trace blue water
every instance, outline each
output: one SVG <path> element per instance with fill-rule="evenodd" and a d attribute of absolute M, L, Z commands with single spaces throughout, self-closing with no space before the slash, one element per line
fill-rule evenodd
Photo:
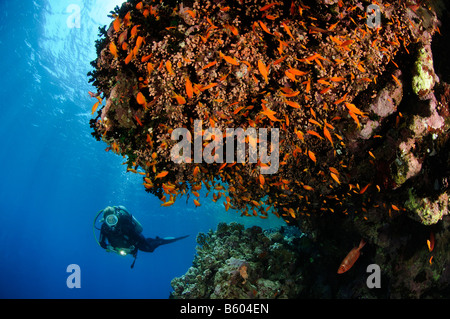
<path fill-rule="evenodd" d="M 282 224 L 273 216 L 265 221 L 241 216 L 235 212 L 225 212 L 222 204 L 215 204 L 205 199 L 201 207 L 195 208 L 191 200 L 187 205 L 184 197 L 169 208 L 161 207 L 158 199 L 144 192 L 141 176 L 126 172 L 120 156 L 105 151 L 106 145 L 93 139 L 89 125 L 90 113 L 95 100 L 90 98 L 87 92 L 96 90 L 88 84 L 87 72 L 91 70 L 90 62 L 95 58 L 94 42 L 97 37 L 98 27 L 111 23 L 107 15 L 121 0 L 95 0 L 87 1 L 65 0 L 0 0 L 0 138 L 1 142 L 0 175 L 0 298 L 167 298 L 171 291 L 170 280 L 184 274 L 191 265 L 195 252 L 195 234 L 216 228 L 218 221 L 236 221 L 263 226 Z M 96 213 L 108 205 L 123 205 L 142 223 L 146 237 L 192 235 L 185 240 L 157 248 L 153 253 L 140 252 L 134 269 L 130 269 L 133 257 L 104 252 L 95 241 L 91 225 Z M 70 274 L 66 271 L 69 264 L 79 264 L 81 288 L 67 288 L 66 280 Z M 69 8 L 80 9 L 79 29 L 73 18 L 77 11 Z"/>

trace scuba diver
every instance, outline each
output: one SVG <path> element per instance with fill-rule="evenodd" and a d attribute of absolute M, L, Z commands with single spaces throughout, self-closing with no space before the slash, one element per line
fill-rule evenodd
<path fill-rule="evenodd" d="M 107 251 L 113 251 L 123 256 L 130 254 L 135 258 L 131 266 L 133 269 L 136 259 L 138 250 L 146 252 L 153 252 L 157 247 L 183 239 L 190 235 L 175 238 L 171 237 L 161 238 L 157 236 L 156 238 L 145 238 L 143 234 L 142 235 L 143 228 L 137 219 L 128 212 L 124 206 L 109 206 L 98 213 L 94 221 L 94 227 L 98 230 L 100 230 L 100 241 L 96 240 L 100 246 Z M 102 212 L 104 217 L 99 221 L 102 222 L 101 229 L 95 227 L 95 223 Z"/>

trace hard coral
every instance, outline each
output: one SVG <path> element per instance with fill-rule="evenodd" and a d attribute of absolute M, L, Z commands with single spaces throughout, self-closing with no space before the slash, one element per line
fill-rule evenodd
<path fill-rule="evenodd" d="M 438 79 L 434 72 L 433 63 L 433 59 L 430 44 L 419 49 L 417 59 L 415 63 L 414 71 L 414 75 L 412 80 L 412 84 L 413 92 L 421 98 L 429 94 L 434 86 L 435 83 Z"/>
<path fill-rule="evenodd" d="M 289 232 L 279 233 L 284 230 L 263 230 L 258 227 L 244 229 L 241 225 L 234 223 L 228 224 L 220 223 L 216 232 L 211 231 L 199 237 L 207 237 L 207 241 L 200 241 L 193 264 L 186 274 L 172 280 L 173 293 L 170 298 L 185 298 L 189 299 L 198 298 L 271 298 L 291 298 L 298 297 L 301 291 L 302 284 L 301 265 L 295 262 L 299 257 L 296 245 L 303 234 L 293 229 Z M 208 245 L 201 244 L 208 241 Z"/>

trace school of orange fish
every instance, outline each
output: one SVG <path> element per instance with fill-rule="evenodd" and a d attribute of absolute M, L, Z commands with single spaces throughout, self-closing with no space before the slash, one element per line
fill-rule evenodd
<path fill-rule="evenodd" d="M 271 212 L 291 224 L 302 216 L 318 213 L 365 213 L 369 192 L 383 192 L 383 186 L 370 181 L 361 182 L 351 174 L 354 163 L 346 145 L 371 115 L 363 110 L 368 106 L 354 101 L 358 93 L 375 87 L 389 63 L 396 65 L 394 58 L 398 51 L 406 51 L 413 40 L 411 30 L 420 27 L 403 14 L 409 8 L 401 1 L 370 1 L 379 6 L 387 22 L 377 29 L 368 28 L 366 8 L 356 1 L 338 1 L 335 5 L 311 7 L 296 0 L 274 2 L 250 0 L 209 2 L 191 0 L 192 6 L 169 7 L 158 0 L 126 3 L 115 15 L 97 62 L 98 93 L 91 95 L 98 100 L 92 108 L 92 114 L 96 114 L 94 129 L 113 152 L 126 156 L 127 171 L 142 175 L 144 189 L 160 197 L 163 206 L 169 206 L 185 194 L 197 206 L 202 205 L 204 194 L 215 202 L 221 200 L 226 210 L 236 209 L 243 215 L 264 218 Z M 273 176 L 260 174 L 261 163 L 207 163 L 176 164 L 171 161 L 170 150 L 177 141 L 170 140 L 174 128 L 185 127 L 194 133 L 193 124 L 196 119 L 203 120 L 203 128 L 273 128 L 280 128 L 280 168 Z M 392 204 L 384 207 L 390 212 L 401 212 L 402 208 Z M 356 201 L 362 204 L 352 210 L 346 201 Z M 366 159 L 376 161 L 375 155 L 369 151 Z M 119 86 L 124 89 L 118 95 L 114 88 Z M 401 86 L 396 76 L 387 76 Z"/>

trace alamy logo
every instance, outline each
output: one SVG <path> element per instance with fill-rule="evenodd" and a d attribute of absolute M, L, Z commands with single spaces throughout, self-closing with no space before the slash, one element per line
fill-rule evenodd
<path fill-rule="evenodd" d="M 69 17 L 66 20 L 66 24 L 69 29 L 76 28 L 80 29 L 81 25 L 81 9 L 79 5 L 74 4 L 70 4 L 66 9 L 66 13 L 71 13 Z"/>
<path fill-rule="evenodd" d="M 366 270 L 368 273 L 372 273 L 367 277 L 366 284 L 369 289 L 376 288 L 381 288 L 381 269 L 379 265 L 375 264 L 371 264 L 369 265 L 368 265 Z"/>
<path fill-rule="evenodd" d="M 67 276 L 66 283 L 67 287 L 71 289 L 74 288 L 81 288 L 81 270 L 79 265 L 75 264 L 71 264 L 67 266 L 66 271 L 66 272 L 71 273 L 68 277 Z"/>
<path fill-rule="evenodd" d="M 370 4 L 367 8 L 366 12 L 367 14 L 367 26 L 373 29 L 378 29 L 381 25 L 381 12 L 379 6 L 374 4 Z"/>
<path fill-rule="evenodd" d="M 250 127 L 245 130 L 241 128 L 227 128 L 225 133 L 217 128 L 210 128 L 203 130 L 201 120 L 194 120 L 194 132 L 193 147 L 194 163 L 222 163 L 224 162 L 224 138 L 225 136 L 226 163 L 246 163 L 246 145 L 248 142 L 248 163 L 260 163 L 261 168 L 260 174 L 274 174 L 278 171 L 279 165 L 279 128 L 273 128 L 269 129 L 261 128 L 258 131 L 254 128 Z M 171 139 L 178 141 L 181 136 L 182 138 L 171 150 L 171 160 L 176 163 L 192 163 L 191 149 L 192 143 L 192 135 L 188 129 L 184 128 L 177 128 L 172 131 Z M 204 148 L 203 147 L 204 141 L 211 141 Z M 268 142 L 268 135 L 270 135 L 270 146 Z M 236 143 L 236 159 L 234 158 L 235 150 Z"/>

